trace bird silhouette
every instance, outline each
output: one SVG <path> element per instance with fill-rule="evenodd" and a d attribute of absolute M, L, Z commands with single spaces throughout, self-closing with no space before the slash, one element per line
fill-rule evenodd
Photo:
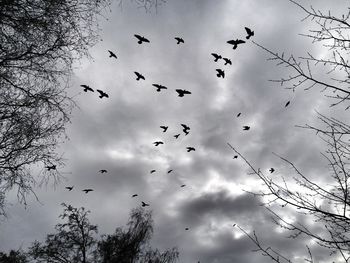
<path fill-rule="evenodd" d="M 217 73 L 217 77 L 220 78 L 220 77 L 224 78 L 225 76 L 225 75 L 224 71 L 220 69 L 216 69 Z"/>
<path fill-rule="evenodd" d="M 151 170 L 150 172 L 151 174 L 157 171 L 155 170 Z"/>
<path fill-rule="evenodd" d="M 250 126 L 243 126 L 243 130 L 249 130 L 250 128 Z"/>
<path fill-rule="evenodd" d="M 183 126 L 183 131 L 188 130 L 190 130 L 190 127 L 189 126 L 185 124 L 181 124 L 182 128 Z"/>
<path fill-rule="evenodd" d="M 103 91 L 101 90 L 96 89 L 98 90 L 96 91 L 100 93 L 99 98 L 103 99 L 102 98 L 104 97 L 109 98 L 109 95 Z"/>
<path fill-rule="evenodd" d="M 178 92 L 178 97 L 184 97 L 185 94 L 191 94 L 191 92 L 186 90 L 180 89 L 176 89 L 177 94 Z"/>
<path fill-rule="evenodd" d="M 85 189 L 81 190 L 84 191 L 87 195 L 87 193 L 95 190 L 92 189 Z"/>
<path fill-rule="evenodd" d="M 177 134 L 173 136 L 177 139 L 178 139 L 178 138 L 180 135 L 181 134 Z"/>
<path fill-rule="evenodd" d="M 143 207 L 150 206 L 150 205 L 142 201 L 141 200 L 142 206 Z"/>
<path fill-rule="evenodd" d="M 188 130 L 183 130 L 183 131 L 185 134 L 186 137 L 189 133 Z"/>
<path fill-rule="evenodd" d="M 167 173 L 171 173 L 173 170 L 171 168 L 170 171 L 169 169 Z"/>
<path fill-rule="evenodd" d="M 288 101 L 285 105 L 286 108 L 290 103 L 290 101 Z"/>
<path fill-rule="evenodd" d="M 246 39 L 248 39 L 253 36 L 254 36 L 254 30 L 253 32 L 250 28 L 246 27 L 245 28 L 245 29 L 247 33 Z"/>
<path fill-rule="evenodd" d="M 50 165 L 52 166 L 48 166 L 44 167 L 47 168 L 48 171 L 52 170 L 56 170 L 56 165 Z"/>
<path fill-rule="evenodd" d="M 214 62 L 217 62 L 220 58 L 221 60 L 222 56 L 215 53 L 211 53 L 211 54 L 214 58 Z"/>
<path fill-rule="evenodd" d="M 165 144 L 161 141 L 157 141 L 155 142 L 152 143 L 156 146 L 159 146 L 161 144 Z"/>
<path fill-rule="evenodd" d="M 133 199 L 133 197 L 137 197 L 139 195 L 137 194 L 133 194 L 132 197 Z"/>
<path fill-rule="evenodd" d="M 241 112 L 237 114 L 237 117 L 240 117 L 241 113 Z"/>
<path fill-rule="evenodd" d="M 137 77 L 136 80 L 139 81 L 141 79 L 145 80 L 145 77 L 141 74 L 138 72 L 133 72 L 135 73 Z"/>
<path fill-rule="evenodd" d="M 182 188 L 186 186 L 187 185 L 183 184 L 180 186 Z"/>
<path fill-rule="evenodd" d="M 187 227 L 184 229 L 187 231 L 190 229 Z"/>
<path fill-rule="evenodd" d="M 227 41 L 227 43 L 233 45 L 233 49 L 236 49 L 240 43 L 241 44 L 247 43 L 243 40 L 237 39 L 235 40 L 231 40 Z"/>
<path fill-rule="evenodd" d="M 271 168 L 269 169 L 270 173 L 272 173 L 276 170 L 273 168 Z"/>
<path fill-rule="evenodd" d="M 188 152 L 195 151 L 195 148 L 193 147 L 186 147 L 187 151 Z"/>
<path fill-rule="evenodd" d="M 235 159 L 239 158 L 238 157 L 238 155 L 236 155 L 232 158 Z"/>
<path fill-rule="evenodd" d="M 226 62 L 225 63 L 224 65 L 228 65 L 226 64 L 232 65 L 232 61 L 228 58 L 223 57 L 225 58 L 222 59 Z"/>
<path fill-rule="evenodd" d="M 176 37 L 173 39 L 177 40 L 177 44 L 184 43 L 184 40 L 183 39 L 179 37 Z"/>
<path fill-rule="evenodd" d="M 161 126 L 159 127 L 163 129 L 163 132 L 166 132 L 168 128 L 168 126 Z"/>
<path fill-rule="evenodd" d="M 157 88 L 157 90 L 155 91 L 160 92 L 161 90 L 162 89 L 166 89 L 168 88 L 164 86 L 159 84 L 152 84 L 153 86 Z"/>
<path fill-rule="evenodd" d="M 116 57 L 115 53 L 111 52 L 113 51 L 108 50 L 109 54 L 109 56 L 110 58 L 115 57 L 113 58 L 117 59 L 117 55 Z"/>
<path fill-rule="evenodd" d="M 107 170 L 103 169 L 99 170 L 99 172 L 103 174 L 103 173 L 107 173 Z"/>
<path fill-rule="evenodd" d="M 89 91 L 94 92 L 94 90 L 87 85 L 83 85 L 85 84 L 81 85 L 79 85 L 85 89 L 82 91 L 86 92 Z"/>
<path fill-rule="evenodd" d="M 73 191 L 71 190 L 75 187 L 73 186 L 68 186 L 64 188 L 68 189 L 69 191 Z"/>
<path fill-rule="evenodd" d="M 150 43 L 150 41 L 146 38 L 142 36 L 136 34 L 134 35 L 138 40 L 139 41 L 136 43 L 141 44 L 144 42 Z"/>

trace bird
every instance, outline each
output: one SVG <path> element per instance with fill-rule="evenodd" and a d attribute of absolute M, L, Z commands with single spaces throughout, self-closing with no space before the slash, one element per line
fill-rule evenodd
<path fill-rule="evenodd" d="M 86 92 L 89 91 L 94 92 L 94 90 L 87 85 L 83 85 L 85 84 L 81 85 L 79 85 L 85 89 L 82 91 Z"/>
<path fill-rule="evenodd" d="M 217 73 L 218 71 L 217 76 L 218 78 L 222 77 L 223 79 L 225 76 L 225 75 L 224 71 L 220 69 L 216 69 Z"/>
<path fill-rule="evenodd" d="M 290 103 L 290 101 L 288 101 L 285 105 L 286 108 Z"/>
<path fill-rule="evenodd" d="M 237 115 L 237 117 L 240 117 L 241 113 L 240 111 Z"/>
<path fill-rule="evenodd" d="M 107 170 L 103 169 L 99 170 L 99 172 L 103 174 L 103 173 L 107 173 Z"/>
<path fill-rule="evenodd" d="M 227 41 L 227 43 L 233 45 L 233 49 L 236 49 L 239 44 L 242 44 L 247 43 L 243 40 L 237 39 L 235 40 L 231 40 Z"/>
<path fill-rule="evenodd" d="M 190 127 L 185 124 L 181 124 L 182 128 L 183 126 L 183 131 L 188 130 L 190 130 Z"/>
<path fill-rule="evenodd" d="M 68 186 L 64 188 L 68 189 L 69 191 L 73 191 L 71 190 L 75 187 L 73 186 Z"/>
<path fill-rule="evenodd" d="M 238 157 L 238 155 L 236 155 L 232 158 L 235 159 L 239 158 Z"/>
<path fill-rule="evenodd" d="M 143 207 L 150 206 L 150 205 L 142 201 L 141 200 L 142 206 Z"/>
<path fill-rule="evenodd" d="M 180 135 L 181 134 L 177 134 L 173 136 L 177 139 L 178 139 L 178 138 Z"/>
<path fill-rule="evenodd" d="M 159 127 L 163 129 L 163 132 L 166 132 L 168 128 L 168 126 L 161 126 Z"/>
<path fill-rule="evenodd" d="M 162 88 L 163 89 L 167 89 L 168 88 L 164 86 L 159 84 L 151 84 L 155 87 L 157 87 L 157 92 L 160 92 Z"/>
<path fill-rule="evenodd" d="M 171 168 L 170 171 L 169 169 L 167 173 L 171 173 L 173 170 Z"/>
<path fill-rule="evenodd" d="M 150 41 L 146 38 L 142 36 L 136 34 L 134 35 L 138 40 L 139 41 L 136 43 L 141 44 L 144 42 L 150 43 Z"/>
<path fill-rule="evenodd" d="M 183 39 L 179 37 L 176 37 L 173 39 L 177 40 L 177 44 L 184 43 L 184 40 Z"/>
<path fill-rule="evenodd" d="M 189 133 L 188 130 L 183 130 L 183 131 L 185 134 L 186 137 Z"/>
<path fill-rule="evenodd" d="M 141 79 L 145 80 L 145 77 L 141 74 L 138 72 L 133 72 L 135 73 L 137 77 L 136 80 L 139 81 Z"/>
<path fill-rule="evenodd" d="M 82 192 L 83 190 L 86 194 L 91 191 L 95 191 L 92 189 L 83 189 Z"/>
<path fill-rule="evenodd" d="M 50 165 L 52 166 L 48 166 L 44 167 L 47 168 L 48 171 L 52 170 L 56 170 L 56 165 Z"/>
<path fill-rule="evenodd" d="M 155 142 L 152 143 L 156 146 L 159 146 L 161 144 L 165 144 L 161 141 L 157 141 Z"/>
<path fill-rule="evenodd" d="M 245 28 L 245 29 L 247 33 L 246 39 L 248 39 L 253 36 L 254 36 L 254 30 L 253 32 L 250 28 L 246 27 Z"/>
<path fill-rule="evenodd" d="M 243 126 L 243 130 L 249 130 L 250 128 L 250 126 Z"/>
<path fill-rule="evenodd" d="M 113 51 L 108 50 L 109 54 L 109 56 L 110 58 L 115 57 L 113 58 L 117 59 L 117 55 L 116 57 L 115 53 L 111 52 Z"/>
<path fill-rule="evenodd" d="M 155 170 L 151 170 L 150 172 L 151 174 L 157 171 Z"/>
<path fill-rule="evenodd" d="M 228 58 L 223 57 L 225 58 L 222 59 L 226 62 L 225 63 L 224 65 L 228 65 L 226 64 L 232 65 L 232 61 Z"/>
<path fill-rule="evenodd" d="M 133 199 L 133 197 L 137 197 L 139 195 L 137 194 L 133 194 L 132 197 Z"/>
<path fill-rule="evenodd" d="M 183 184 L 179 187 L 183 187 L 182 188 L 186 186 L 187 185 Z"/>
<path fill-rule="evenodd" d="M 177 94 L 178 92 L 178 97 L 184 97 L 185 94 L 191 94 L 191 92 L 183 89 L 176 89 Z"/>
<path fill-rule="evenodd" d="M 217 62 L 220 58 L 221 60 L 222 56 L 215 53 L 211 53 L 211 54 L 214 58 L 214 62 Z"/>
<path fill-rule="evenodd" d="M 235 224 L 231 225 L 234 227 L 237 225 Z"/>
<path fill-rule="evenodd" d="M 276 170 L 273 168 L 271 168 L 269 169 L 270 173 L 272 173 Z"/>
<path fill-rule="evenodd" d="M 186 147 L 187 151 L 188 152 L 195 151 L 195 148 L 193 147 Z"/>
<path fill-rule="evenodd" d="M 100 93 L 99 98 L 103 99 L 102 98 L 104 97 L 109 98 L 108 94 L 101 90 L 96 89 L 98 90 L 96 91 Z"/>
<path fill-rule="evenodd" d="M 188 228 L 187 226 L 185 229 L 186 231 L 190 229 Z"/>

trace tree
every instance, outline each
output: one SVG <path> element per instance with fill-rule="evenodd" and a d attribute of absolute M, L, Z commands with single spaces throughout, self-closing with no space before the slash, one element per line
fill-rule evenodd
<path fill-rule="evenodd" d="M 41 243 L 36 240 L 29 250 L 32 257 L 38 262 L 63 263 L 73 262 L 78 263 L 82 263 L 95 262 L 94 257 L 94 252 L 96 248 L 97 240 L 94 236 L 97 232 L 97 226 L 90 224 L 88 217 L 89 211 L 87 211 L 83 208 L 75 208 L 70 205 L 62 204 L 64 211 L 59 217 L 67 222 L 63 223 L 60 223 L 55 226 L 56 233 L 47 235 L 45 242 Z"/>
<path fill-rule="evenodd" d="M 29 262 L 26 255 L 22 251 L 18 250 L 17 251 L 13 250 L 11 250 L 8 254 L 8 256 L 6 253 L 0 252 L 0 262 L 3 263 L 25 263 Z"/>
<path fill-rule="evenodd" d="M 283 177 L 279 180 L 263 173 L 237 150 L 229 144 L 232 150 L 243 158 L 252 171 L 263 183 L 267 190 L 260 192 L 253 192 L 255 196 L 262 197 L 265 206 L 272 216 L 275 223 L 282 228 L 290 232 L 290 238 L 295 239 L 305 237 L 313 240 L 321 247 L 329 251 L 330 255 L 338 256 L 345 262 L 350 262 L 350 171 L 349 167 L 350 153 L 350 126 L 340 120 L 317 113 L 317 118 L 322 123 L 319 127 L 307 124 L 298 127 L 314 131 L 325 143 L 327 148 L 323 155 L 326 159 L 330 167 L 329 174 L 331 184 L 312 180 L 289 160 L 276 154 L 285 164 L 292 168 L 293 174 L 293 182 Z M 317 44 L 323 44 L 324 51 L 327 55 L 320 58 L 308 52 L 306 56 L 297 58 L 292 55 L 288 56 L 274 52 L 260 44 L 254 43 L 270 54 L 272 61 L 277 61 L 277 66 L 285 66 L 289 75 L 273 81 L 294 91 L 299 88 L 309 89 L 320 88 L 327 98 L 333 100 L 331 107 L 346 104 L 345 110 L 349 108 L 350 92 L 349 86 L 350 72 L 350 67 L 347 57 L 350 47 L 350 40 L 347 32 L 350 28 L 349 20 L 350 16 L 350 8 L 347 9 L 347 13 L 339 17 L 332 15 L 331 11 L 325 13 L 312 7 L 306 8 L 297 2 L 289 0 L 307 14 L 303 20 L 311 19 L 319 28 L 310 30 L 309 34 L 303 34 Z M 255 232 L 249 233 L 242 228 L 238 226 L 255 244 L 261 253 L 276 262 L 292 262 L 292 260 L 273 248 L 264 246 Z M 297 213 L 298 221 L 290 221 L 283 216 L 283 210 L 288 208 Z M 309 218 L 324 231 L 318 232 L 305 223 Z M 308 246 L 306 250 L 308 255 L 307 262 L 315 262 L 311 249 Z"/>
<path fill-rule="evenodd" d="M 18 197 L 20 201 L 25 201 L 25 196 L 32 192 L 36 179 L 32 172 L 31 167 L 36 164 L 42 167 L 44 179 L 51 175 L 56 178 L 60 175 L 57 169 L 63 165 L 63 159 L 55 150 L 62 139 L 74 105 L 72 98 L 67 95 L 66 90 L 69 78 L 72 72 L 72 63 L 83 56 L 88 56 L 88 49 L 98 41 L 98 32 L 97 19 L 103 9 L 109 4 L 109 0 L 74 0 L 70 1 L 50 0 L 5 0 L 0 3 L 0 108 L 0 195 L 5 196 L 6 192 L 16 187 L 18 191 Z M 55 167 L 50 170 L 46 167 Z"/>
<path fill-rule="evenodd" d="M 179 254 L 176 248 L 173 248 L 162 253 L 157 249 L 153 249 L 149 247 L 149 242 L 151 238 L 153 230 L 153 221 L 151 217 L 151 212 L 147 212 L 142 208 L 132 209 L 127 230 L 123 230 L 122 228 L 117 228 L 114 234 L 105 236 L 99 241 L 98 248 L 102 263 L 132 263 L 136 262 L 145 263 L 171 263 L 176 262 Z"/>

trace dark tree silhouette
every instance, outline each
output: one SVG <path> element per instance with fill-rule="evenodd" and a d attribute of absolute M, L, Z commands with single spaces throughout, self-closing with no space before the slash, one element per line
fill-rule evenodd
<path fill-rule="evenodd" d="M 35 241 L 29 249 L 29 253 L 36 262 L 65 263 L 71 262 L 78 263 L 96 262 L 96 258 L 94 253 L 96 250 L 97 240 L 95 236 L 97 232 L 97 226 L 90 224 L 88 217 L 89 211 L 87 211 L 83 208 L 75 208 L 69 205 L 63 203 L 62 205 L 64 209 L 63 213 L 58 217 L 66 222 L 55 225 L 56 233 L 47 235 L 46 239 L 43 243 Z"/>
<path fill-rule="evenodd" d="M 151 212 L 147 211 L 142 208 L 137 208 L 132 210 L 128 224 L 128 229 L 124 230 L 121 228 L 117 228 L 114 234 L 104 236 L 98 244 L 98 248 L 102 263 L 129 263 L 138 262 L 147 263 L 151 262 L 158 263 L 172 263 L 177 261 L 179 253 L 176 248 L 169 249 L 161 253 L 158 249 L 154 249 L 150 248 L 149 244 L 153 231 L 153 221 L 151 216 Z"/>
<path fill-rule="evenodd" d="M 72 98 L 66 93 L 69 77 L 72 72 L 72 64 L 75 60 L 88 55 L 88 49 L 98 41 L 98 29 L 97 20 L 103 9 L 109 5 L 109 0 L 79 0 L 65 1 L 53 0 L 49 1 L 5 0 L 0 3 L 0 88 L 0 194 L 4 196 L 9 189 L 17 188 L 19 200 L 24 201 L 27 194 L 33 192 L 33 184 L 39 179 L 30 171 L 30 166 L 34 164 L 44 167 L 57 166 L 57 169 L 44 169 L 39 178 L 56 178 L 60 177 L 59 168 L 63 166 L 63 158 L 56 151 L 57 144 L 64 139 L 66 125 L 69 121 L 69 117 L 74 105 Z"/>
<path fill-rule="evenodd" d="M 19 250 L 15 251 L 16 250 L 11 250 L 8 254 L 1 252 L 0 253 L 0 262 L 3 263 L 28 263 L 29 261 L 26 254 L 23 252 Z"/>

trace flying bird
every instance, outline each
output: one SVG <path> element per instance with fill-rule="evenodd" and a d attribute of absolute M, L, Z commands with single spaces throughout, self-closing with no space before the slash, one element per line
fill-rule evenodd
<path fill-rule="evenodd" d="M 238 155 L 236 155 L 232 158 L 235 159 L 239 158 L 238 157 Z"/>
<path fill-rule="evenodd" d="M 73 186 L 68 186 L 64 188 L 68 189 L 69 191 L 73 191 L 71 190 L 75 187 Z"/>
<path fill-rule="evenodd" d="M 110 58 L 115 57 L 113 58 L 117 59 L 117 55 L 116 57 L 115 53 L 111 52 L 113 51 L 108 50 L 109 54 L 109 56 Z"/>
<path fill-rule="evenodd" d="M 195 148 L 193 147 L 186 147 L 187 151 L 188 152 L 195 151 Z"/>
<path fill-rule="evenodd" d="M 211 53 L 211 54 L 214 58 L 214 62 L 217 62 L 220 58 L 221 60 L 222 56 L 215 53 Z"/>
<path fill-rule="evenodd" d="M 135 73 L 137 77 L 136 80 L 139 81 L 141 79 L 145 80 L 145 77 L 141 74 L 138 72 L 133 72 Z"/>
<path fill-rule="evenodd" d="M 56 165 L 50 165 L 52 166 L 48 166 L 44 167 L 47 168 L 48 171 L 52 170 L 56 170 Z"/>
<path fill-rule="evenodd" d="M 187 226 L 185 229 L 186 231 L 190 229 L 188 228 Z"/>
<path fill-rule="evenodd" d="M 237 114 L 237 117 L 240 117 L 241 113 L 241 112 Z"/>
<path fill-rule="evenodd" d="M 235 40 L 231 40 L 227 41 L 227 43 L 233 45 L 233 49 L 236 49 L 239 44 L 242 44 L 247 43 L 243 40 L 237 39 Z"/>
<path fill-rule="evenodd" d="M 247 33 L 246 39 L 248 39 L 253 36 L 254 36 L 254 30 L 253 32 L 250 28 L 246 27 L 245 28 L 245 29 Z"/>
<path fill-rule="evenodd" d="M 87 85 L 83 85 L 85 84 L 81 85 L 79 85 L 85 89 L 82 91 L 86 92 L 89 91 L 94 92 L 94 90 Z"/>
<path fill-rule="evenodd" d="M 153 86 L 157 88 L 157 90 L 155 91 L 160 92 L 161 90 L 162 89 L 166 89 L 168 88 L 164 86 L 159 84 L 152 84 Z"/>
<path fill-rule="evenodd" d="M 173 39 L 177 40 L 177 44 L 184 43 L 184 40 L 183 39 L 179 37 L 176 37 Z"/>
<path fill-rule="evenodd" d="M 191 92 L 186 90 L 180 89 L 176 89 L 177 94 L 178 92 L 178 97 L 184 97 L 185 94 L 191 94 Z"/>
<path fill-rule="evenodd" d="M 133 199 L 133 197 L 137 197 L 139 195 L 137 194 L 133 194 L 132 197 Z"/>
<path fill-rule="evenodd" d="M 150 206 L 150 205 L 142 201 L 141 200 L 142 206 L 143 207 Z"/>
<path fill-rule="evenodd" d="M 150 41 L 146 38 L 142 36 L 136 34 L 134 35 L 138 40 L 139 41 L 136 43 L 141 44 L 144 42 L 150 43 Z"/>
<path fill-rule="evenodd" d="M 269 169 L 270 173 L 272 173 L 276 170 L 273 168 L 271 168 Z"/>
<path fill-rule="evenodd" d="M 290 103 L 290 101 L 288 101 L 285 105 L 286 108 Z"/>
<path fill-rule="evenodd" d="M 183 131 L 185 134 L 186 137 L 189 133 L 188 130 L 183 130 Z"/>
<path fill-rule="evenodd" d="M 186 186 L 187 185 L 183 184 L 179 187 L 183 187 L 182 188 Z"/>
<path fill-rule="evenodd" d="M 185 124 L 181 124 L 182 128 L 183 126 L 183 131 L 188 130 L 190 130 L 190 127 Z"/>
<path fill-rule="evenodd" d="M 109 98 L 108 94 L 101 90 L 96 89 L 98 90 L 96 91 L 100 93 L 99 98 L 103 99 L 102 98 L 104 97 Z"/>
<path fill-rule="evenodd" d="M 83 190 L 86 194 L 91 191 L 95 191 L 92 189 L 83 189 L 82 192 Z"/>
<path fill-rule="evenodd" d="M 177 134 L 173 136 L 177 139 L 178 139 L 178 138 L 180 135 L 181 134 Z"/>
<path fill-rule="evenodd" d="M 171 169 L 166 173 L 170 173 L 174 170 Z"/>
<path fill-rule="evenodd" d="M 105 173 L 107 173 L 107 171 L 108 170 L 102 169 L 98 171 L 102 174 Z"/>
<path fill-rule="evenodd" d="M 232 65 L 232 61 L 228 58 L 223 58 L 223 59 L 225 62 L 226 63 L 223 65 L 228 65 L 226 64 Z"/>
<path fill-rule="evenodd" d="M 249 130 L 250 128 L 250 126 L 243 126 L 243 130 Z"/>
<path fill-rule="evenodd" d="M 159 127 L 163 129 L 163 132 L 166 132 L 168 128 L 168 126 L 161 126 Z"/>
<path fill-rule="evenodd" d="M 225 76 L 225 75 L 224 71 L 220 69 L 216 69 L 217 73 L 217 77 L 220 78 L 220 77 L 224 78 Z"/>
<path fill-rule="evenodd" d="M 165 144 L 161 141 L 157 141 L 155 142 L 152 143 L 156 146 L 159 146 L 161 144 Z"/>
<path fill-rule="evenodd" d="M 151 174 L 157 171 L 155 170 L 151 170 L 150 172 Z"/>

